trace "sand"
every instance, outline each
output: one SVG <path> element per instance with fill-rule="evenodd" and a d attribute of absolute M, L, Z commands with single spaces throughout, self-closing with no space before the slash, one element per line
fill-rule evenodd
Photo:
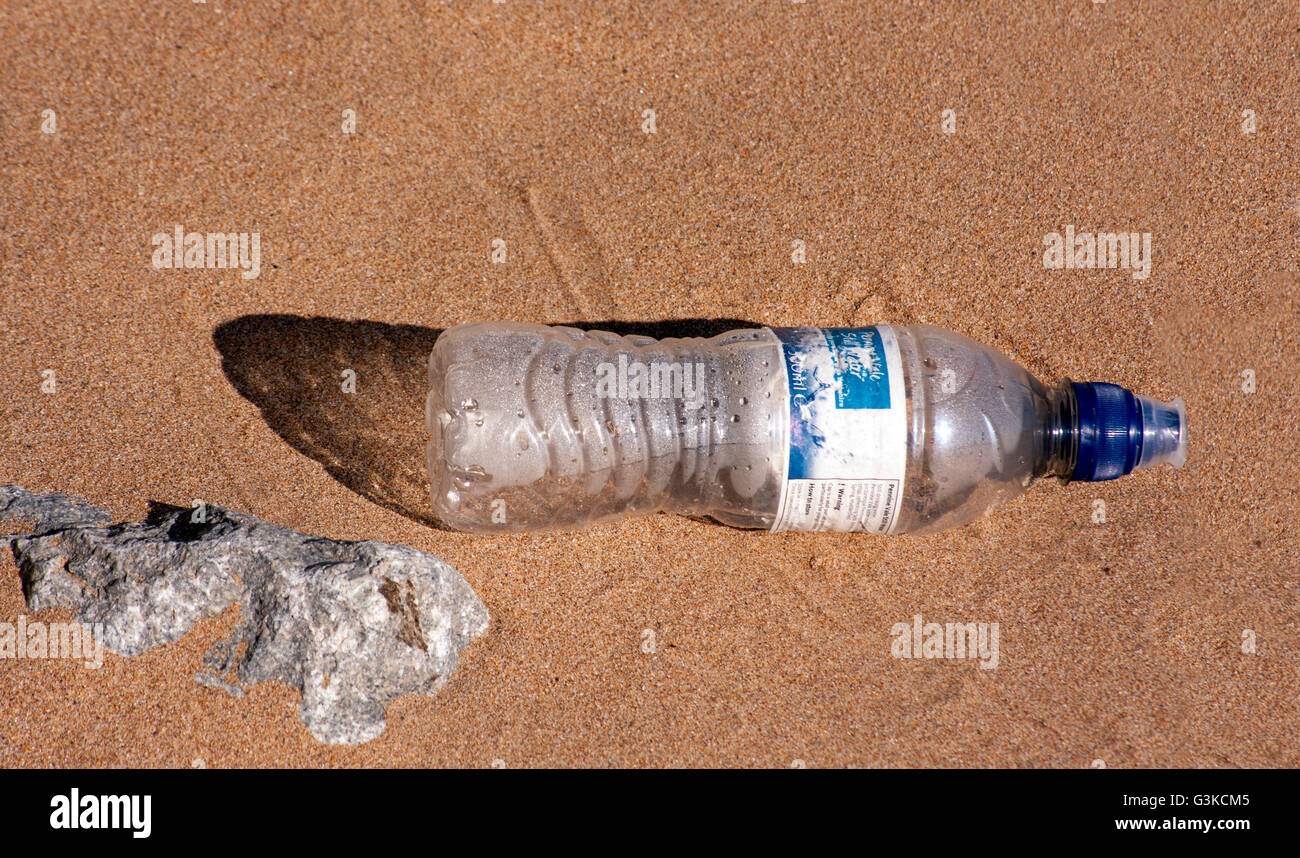
<path fill-rule="evenodd" d="M 9 4 L 0 9 L 0 362 L 2 482 L 86 496 L 124 518 L 142 517 L 149 501 L 217 503 L 311 533 L 409 544 L 455 565 L 487 603 L 493 622 L 439 696 L 399 700 L 380 739 L 355 748 L 320 745 L 296 718 L 296 694 L 265 683 L 240 700 L 192 681 L 201 656 L 236 618 L 214 618 L 175 644 L 92 671 L 66 661 L 0 660 L 0 766 L 1300 766 L 1295 368 L 1300 351 L 1300 147 L 1297 136 L 1300 19 L 1293 2 L 727 3 L 424 2 L 239 4 L 215 0 L 129 5 L 87 2 Z M 724 330 L 730 319 L 762 324 L 936 323 L 1001 347 L 1047 381 L 1101 379 L 1188 404 L 1192 443 L 1188 463 L 1097 485 L 1045 483 L 981 522 L 930 538 L 744 532 L 666 514 L 562 534 L 478 538 L 432 527 L 422 457 L 423 360 L 441 328 L 491 318 L 645 326 L 701 318 L 690 330 Z M 1151 271 L 1044 269 L 1043 237 L 1066 227 L 1152 233 Z M 891 657 L 891 628 L 920 614 L 929 622 L 999 622 L 1000 664 Z M 153 268 L 151 237 L 186 230 L 260 233 L 261 271 Z M 0 562 L 0 622 L 25 613 L 15 565 Z M 356 394 L 339 390 L 346 369 L 356 372 Z"/>

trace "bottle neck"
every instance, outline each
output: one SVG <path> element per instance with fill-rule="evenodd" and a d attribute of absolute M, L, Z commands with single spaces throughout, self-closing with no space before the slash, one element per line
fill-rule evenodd
<path fill-rule="evenodd" d="M 1079 408 L 1073 384 L 1067 380 L 1058 387 L 1046 389 L 1038 404 L 1038 422 L 1037 457 L 1034 469 L 1034 477 L 1055 476 L 1067 482 L 1073 477 L 1078 459 L 1079 445 Z"/>
<path fill-rule="evenodd" d="M 1114 479 L 1141 467 L 1150 467 L 1166 461 L 1178 468 L 1186 458 L 1186 412 L 1181 400 L 1165 403 L 1141 396 L 1117 385 L 1101 382 L 1072 383 L 1067 379 L 1057 389 L 1036 388 L 1037 426 L 1035 476 L 1055 476 L 1064 480 L 1099 481 Z"/>

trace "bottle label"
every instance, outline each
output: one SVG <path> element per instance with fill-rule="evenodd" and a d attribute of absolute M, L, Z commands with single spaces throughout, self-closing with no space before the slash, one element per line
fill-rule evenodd
<path fill-rule="evenodd" d="M 772 530 L 855 531 L 890 534 L 897 525 L 903 494 L 907 457 L 906 397 L 897 336 L 888 325 L 863 328 L 772 328 L 782 343 L 789 393 L 790 413 L 786 469 L 780 505 Z"/>

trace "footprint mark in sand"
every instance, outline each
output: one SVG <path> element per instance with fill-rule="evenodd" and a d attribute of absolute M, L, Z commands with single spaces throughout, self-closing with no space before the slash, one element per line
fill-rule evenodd
<path fill-rule="evenodd" d="M 897 289 L 883 282 L 873 286 L 864 280 L 855 278 L 847 281 L 840 291 L 842 301 L 847 305 L 845 317 L 847 325 L 857 327 L 884 323 L 902 325 L 916 321 L 915 315 L 910 309 L 908 301 L 900 295 Z"/>
<path fill-rule="evenodd" d="M 911 290 L 905 287 L 913 286 L 914 274 L 910 267 L 905 266 L 895 273 L 898 285 L 882 282 L 873 285 L 864 280 L 855 278 L 847 281 L 838 293 L 846 322 L 850 326 L 857 327 L 879 324 L 907 325 L 924 321 L 923 315 L 914 311 Z M 1023 366 L 1040 379 L 1060 378 L 1051 362 L 1045 359 L 1037 349 L 1026 347 L 1007 334 L 998 323 L 982 320 L 977 328 L 971 332 L 973 338 L 996 348 Z"/>
<path fill-rule="evenodd" d="M 565 193 L 529 184 L 522 193 L 549 258 L 567 292 L 569 302 L 583 319 L 608 319 L 617 317 L 617 306 L 609 292 L 607 268 L 598 241 L 585 224 L 580 206 Z"/>

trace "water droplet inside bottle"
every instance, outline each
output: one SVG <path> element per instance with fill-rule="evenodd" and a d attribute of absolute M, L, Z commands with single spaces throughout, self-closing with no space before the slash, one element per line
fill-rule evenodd
<path fill-rule="evenodd" d="M 476 400 L 472 398 L 468 398 L 462 401 L 461 406 L 462 410 L 466 412 L 473 412 L 477 410 L 478 405 Z"/>

